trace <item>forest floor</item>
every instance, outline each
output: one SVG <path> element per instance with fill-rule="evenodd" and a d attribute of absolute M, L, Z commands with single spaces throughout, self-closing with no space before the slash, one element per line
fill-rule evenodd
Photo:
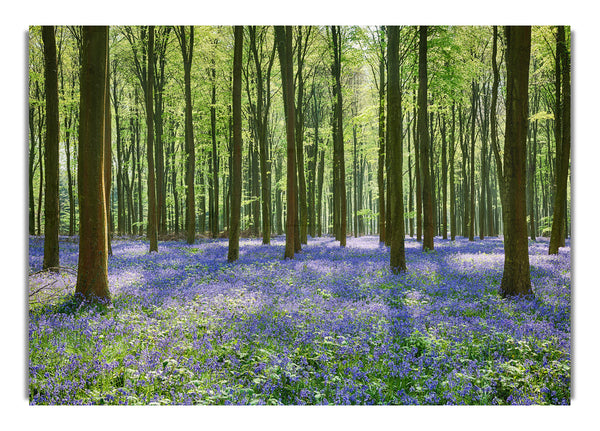
<path fill-rule="evenodd" d="M 547 256 L 548 240 L 530 242 L 531 275 L 535 298 L 502 299 L 498 294 L 504 259 L 502 239 L 492 238 L 470 242 L 462 237 L 453 242 L 436 238 L 434 252 L 423 253 L 417 241 L 406 238 L 407 273 L 395 275 L 389 271 L 389 249 L 380 245 L 377 237 L 349 238 L 345 249 L 331 238 L 313 238 L 293 260 L 283 260 L 285 237 L 276 237 L 268 247 L 258 239 L 241 239 L 239 261 L 227 263 L 227 239 L 203 240 L 191 246 L 181 242 L 159 242 L 159 253 L 149 254 L 146 241 L 114 240 L 108 268 L 112 302 L 108 307 L 79 306 L 71 297 L 76 278 L 71 271 L 29 276 L 29 292 L 44 288 L 62 293 L 57 297 L 42 296 L 43 290 L 30 298 L 29 326 L 29 402 L 37 404 L 569 404 L 571 372 L 570 343 L 571 280 L 570 247 L 561 248 L 558 256 Z M 29 238 L 29 273 L 40 271 L 43 258 L 43 238 Z M 60 266 L 77 269 L 77 242 L 60 241 Z"/>

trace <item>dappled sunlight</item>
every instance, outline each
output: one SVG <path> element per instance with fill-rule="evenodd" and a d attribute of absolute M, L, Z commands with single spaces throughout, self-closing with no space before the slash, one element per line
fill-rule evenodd
<path fill-rule="evenodd" d="M 156 389 L 174 404 L 231 402 L 235 404 L 262 403 L 390 403 L 509 403 L 505 394 L 495 391 L 492 376 L 503 375 L 516 358 L 548 356 L 551 371 L 542 375 L 530 367 L 526 372 L 546 386 L 562 391 L 561 398 L 548 398 L 545 402 L 559 403 L 568 399 L 570 348 L 570 255 L 546 256 L 534 242 L 531 260 L 535 299 L 505 301 L 497 293 L 503 265 L 502 241 L 495 238 L 473 243 L 461 238 L 453 242 L 435 238 L 435 250 L 423 253 L 421 243 L 406 237 L 407 272 L 394 275 L 389 269 L 389 249 L 380 244 L 377 237 L 349 238 L 346 248 L 330 237 L 311 239 L 292 260 L 283 260 L 284 237 L 275 237 L 269 247 L 256 239 L 240 239 L 240 259 L 233 264 L 226 261 L 228 240 L 206 240 L 190 246 L 179 242 L 160 242 L 158 253 L 148 253 L 146 242 L 115 240 L 108 270 L 113 303 L 106 313 L 87 312 L 58 319 L 50 308 L 31 313 L 30 336 L 39 347 L 30 356 L 33 384 L 44 392 L 33 397 L 33 403 L 77 403 L 73 396 L 85 403 L 96 403 L 94 395 L 84 389 L 92 374 L 121 381 L 125 392 L 112 388 L 110 395 L 124 404 L 147 404 L 155 398 Z M 39 376 L 50 357 L 59 362 L 77 389 L 54 380 L 52 391 Z M 511 399 L 513 403 L 542 402 L 539 394 L 532 388 Z M 30 265 L 34 267 L 44 243 L 31 240 Z M 76 256 L 76 245 L 64 246 L 66 260 Z M 58 354 L 61 350 L 86 353 L 68 354 L 69 366 Z M 468 383 L 479 378 L 486 389 Z M 86 337 L 73 337 L 81 331 Z"/>

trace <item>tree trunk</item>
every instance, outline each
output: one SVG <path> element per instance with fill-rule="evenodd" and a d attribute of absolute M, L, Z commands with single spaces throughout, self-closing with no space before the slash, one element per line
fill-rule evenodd
<path fill-rule="evenodd" d="M 34 108 L 30 105 L 28 113 L 28 120 L 30 137 L 29 152 L 29 179 L 28 183 L 29 201 L 29 235 L 35 235 L 35 202 L 33 185 L 35 156 L 35 144 L 34 121 Z"/>
<path fill-rule="evenodd" d="M 113 61 L 112 66 L 112 96 L 113 108 L 115 112 L 116 138 L 117 156 L 117 193 L 118 197 L 117 206 L 117 232 L 122 235 L 124 233 L 125 215 L 124 177 L 123 168 L 124 160 L 121 140 L 119 106 L 117 80 L 117 65 L 116 61 Z"/>
<path fill-rule="evenodd" d="M 408 224 L 409 234 L 411 238 L 414 236 L 414 180 L 412 168 L 411 139 L 410 126 L 407 134 L 408 142 L 407 148 L 408 156 L 408 176 L 409 184 L 408 207 L 409 217 Z"/>
<path fill-rule="evenodd" d="M 184 128 L 185 140 L 185 172 L 186 194 L 186 243 L 193 244 L 195 240 L 195 234 L 196 228 L 195 223 L 196 219 L 195 208 L 195 182 L 194 178 L 195 170 L 195 148 L 193 131 L 192 114 L 191 89 L 191 68 L 193 56 L 194 32 L 194 27 L 190 25 L 189 45 L 184 25 L 180 27 L 176 34 L 179 40 L 184 66 L 184 86 L 185 108 L 185 124 Z"/>
<path fill-rule="evenodd" d="M 41 236 L 41 224 L 42 202 L 44 195 L 44 170 L 45 158 L 43 148 L 43 130 L 45 125 L 45 121 L 42 104 L 38 105 L 38 125 L 37 129 L 38 139 L 38 148 L 40 164 L 40 176 L 38 194 L 37 228 L 37 235 Z M 40 92 L 38 83 L 36 81 L 36 98 L 40 100 Z"/>
<path fill-rule="evenodd" d="M 242 182 L 241 184 L 242 140 L 241 91 L 242 71 L 243 37 L 243 26 L 234 26 L 234 52 L 233 73 L 232 96 L 232 117 L 233 139 L 232 172 L 231 184 L 232 189 L 231 198 L 231 208 L 229 237 L 228 260 L 230 262 L 236 261 L 239 257 L 240 216 L 241 202 L 241 194 Z"/>
<path fill-rule="evenodd" d="M 471 140 L 470 163 L 470 183 L 469 190 L 470 188 L 469 209 L 469 229 L 468 233 L 469 237 L 469 241 L 474 241 L 475 210 L 475 132 L 475 127 L 477 110 L 478 92 L 477 84 L 473 81 L 471 86 L 472 88 L 471 111 Z"/>
<path fill-rule="evenodd" d="M 490 112 L 490 136 L 496 164 L 496 169 L 502 209 L 502 220 L 503 232 L 506 227 L 505 212 L 505 206 L 506 194 L 502 161 L 499 149 L 497 130 L 496 108 L 499 83 L 499 73 L 496 60 L 497 48 L 497 26 L 493 26 L 493 33 L 492 61 L 493 79 Z"/>
<path fill-rule="evenodd" d="M 58 72 L 55 37 L 55 31 L 53 26 L 42 26 L 42 36 L 44 48 L 44 69 L 46 100 L 46 131 L 45 154 L 46 177 L 44 193 L 45 199 L 44 213 L 45 217 L 44 234 L 44 250 L 43 269 L 59 267 L 59 229 L 60 223 L 59 200 L 59 109 L 58 86 Z"/>
<path fill-rule="evenodd" d="M 385 136 L 385 62 L 383 43 L 385 32 L 381 26 L 378 33 L 379 35 L 380 48 L 379 59 L 379 104 L 378 127 L 379 150 L 378 153 L 378 184 L 379 206 L 379 242 L 384 244 L 386 236 L 385 214 L 386 212 L 385 185 L 384 173 L 385 171 L 385 147 L 386 143 Z"/>
<path fill-rule="evenodd" d="M 106 76 L 105 91 L 106 93 L 104 99 L 105 103 L 104 112 L 105 117 L 104 122 L 105 131 L 104 132 L 104 181 L 105 203 L 105 208 L 107 221 L 106 225 L 107 233 L 107 247 L 108 255 L 112 256 L 111 225 L 111 195 L 112 173 L 112 140 L 110 98 L 110 64 L 107 60 L 106 68 Z M 108 48 L 107 55 L 108 60 L 110 53 L 109 55 L 110 48 Z"/>
<path fill-rule="evenodd" d="M 347 203 L 345 179 L 345 164 L 344 151 L 343 128 L 343 105 L 341 85 L 341 30 L 339 26 L 332 26 L 333 62 L 333 67 L 332 69 L 335 81 L 333 95 L 334 93 L 334 116 L 336 124 L 336 130 L 334 146 L 334 155 L 338 165 L 337 191 L 336 195 L 338 200 L 339 216 L 339 235 L 340 246 L 346 247 L 347 219 Z"/>
<path fill-rule="evenodd" d="M 92 27 L 84 26 L 83 33 L 80 103 L 79 145 L 78 158 L 78 178 L 80 221 L 80 238 L 76 292 L 86 300 L 102 302 L 110 302 L 107 271 L 107 233 L 104 188 L 104 133 L 107 61 L 108 47 L 108 27 Z"/>
<path fill-rule="evenodd" d="M 528 204 L 529 224 L 530 238 L 534 241 L 536 241 L 536 223 L 534 199 L 535 195 L 535 181 L 536 169 L 537 147 L 537 127 L 538 123 L 536 119 L 531 124 L 529 131 L 528 160 L 527 195 Z M 538 106 L 539 94 L 536 87 L 533 97 L 533 114 L 537 113 Z"/>
<path fill-rule="evenodd" d="M 449 167 L 449 171 L 450 175 L 449 179 L 450 187 L 450 234 L 450 239 L 455 242 L 456 230 L 456 224 L 455 179 L 455 175 L 454 164 L 456 147 L 455 146 L 455 105 L 453 101 L 452 108 L 452 122 L 450 144 Z"/>
<path fill-rule="evenodd" d="M 422 229 L 423 225 L 422 216 L 422 187 L 420 171 L 420 145 L 417 124 L 418 126 L 417 111 L 417 94 L 414 95 L 413 112 L 413 131 L 414 141 L 415 163 L 415 178 L 416 224 L 416 241 L 422 241 Z"/>
<path fill-rule="evenodd" d="M 427 123 L 427 26 L 421 26 L 419 30 L 420 41 L 419 44 L 419 78 L 418 101 L 418 120 L 419 142 L 421 161 L 420 171 L 422 178 L 423 212 L 424 223 L 423 250 L 425 251 L 434 249 L 433 237 L 434 233 L 431 177 L 429 169 L 429 139 Z"/>
<path fill-rule="evenodd" d="M 356 126 L 354 123 L 353 128 L 353 224 L 354 238 L 358 237 L 358 208 L 359 204 L 358 199 L 358 173 L 357 150 L 357 139 Z"/>
<path fill-rule="evenodd" d="M 219 179 L 218 175 L 219 169 L 219 163 L 216 134 L 216 73 L 214 57 L 211 61 L 211 79 L 212 83 L 211 90 L 211 103 L 210 114 L 211 120 L 212 162 L 211 166 L 212 176 L 212 184 L 211 197 L 212 201 L 211 222 L 211 234 L 213 238 L 217 238 L 219 233 Z"/>
<path fill-rule="evenodd" d="M 570 77 L 570 57 L 565 38 L 565 30 L 564 26 L 558 26 L 557 49 L 557 57 L 560 57 L 561 66 L 562 90 L 561 107 L 556 109 L 561 111 L 560 120 L 561 124 L 560 128 L 561 136 L 561 140 L 560 158 L 557 157 L 556 180 L 556 190 L 554 202 L 553 221 L 549 249 L 549 254 L 558 254 L 559 246 L 564 245 L 566 214 L 568 178 L 571 139 L 570 128 L 570 106 L 571 102 Z"/>
<path fill-rule="evenodd" d="M 275 38 L 279 55 L 282 78 L 284 104 L 286 115 L 287 163 L 287 184 L 286 197 L 287 201 L 286 216 L 286 241 L 284 258 L 293 259 L 296 248 L 294 234 L 294 228 L 297 223 L 297 212 L 295 196 L 296 195 L 295 186 L 295 124 L 293 70 L 292 45 L 292 28 L 289 26 L 284 27 L 280 26 L 275 26 Z"/>
<path fill-rule="evenodd" d="M 304 85 L 303 66 L 307 48 L 308 38 L 310 34 L 310 27 L 307 27 L 307 33 L 303 41 L 303 27 L 298 25 L 298 35 L 296 47 L 297 59 L 296 84 L 296 92 L 297 102 L 295 107 L 296 123 L 295 121 L 296 158 L 297 162 L 296 166 L 297 172 L 299 215 L 299 236 L 301 244 L 307 244 L 307 237 L 308 217 L 307 202 L 304 156 L 304 145 L 303 141 L 304 137 Z"/>
<path fill-rule="evenodd" d="M 154 26 L 148 26 L 148 70 L 146 96 L 146 112 L 147 116 L 146 120 L 147 128 L 147 163 L 148 175 L 147 184 L 148 208 L 147 237 L 150 243 L 149 252 L 158 251 L 158 232 L 155 177 L 154 156 L 154 119 L 153 111 L 154 67 Z"/>
<path fill-rule="evenodd" d="M 489 175 L 489 163 L 487 155 L 488 151 L 487 139 L 488 137 L 488 114 L 489 110 L 488 101 L 489 94 L 485 91 L 486 87 L 484 84 L 483 91 L 483 108 L 481 124 L 481 146 L 480 157 L 481 165 L 480 188 L 479 225 L 479 230 L 480 240 L 483 240 L 486 233 L 486 227 L 489 228 L 487 221 L 487 216 L 490 211 L 488 208 Z M 488 235 L 490 235 L 488 230 Z"/>
<path fill-rule="evenodd" d="M 448 239 L 447 233 L 448 229 L 447 210 L 447 181 L 448 183 L 447 174 L 448 169 L 447 162 L 447 153 L 446 130 L 445 118 L 438 117 L 440 124 L 440 128 L 442 143 L 442 235 L 443 239 Z"/>
<path fill-rule="evenodd" d="M 318 185 L 316 195 L 317 193 L 316 202 L 316 220 L 317 236 L 321 237 L 323 232 L 322 225 L 322 206 L 323 184 L 324 166 L 325 150 L 321 149 L 318 156 L 319 162 L 317 170 L 317 183 Z"/>
<path fill-rule="evenodd" d="M 390 260 L 391 271 L 395 273 L 406 271 L 406 265 L 404 241 L 405 234 L 404 223 L 404 209 L 402 175 L 403 167 L 401 99 L 399 69 L 399 26 L 388 26 L 388 43 L 387 47 L 388 69 L 388 83 L 387 108 L 389 144 L 392 168 L 390 178 L 391 198 L 391 224 L 389 233 L 391 237 Z"/>
<path fill-rule="evenodd" d="M 506 52 L 507 77 L 506 122 L 504 152 L 504 177 L 506 196 L 504 204 L 505 210 L 505 222 L 504 237 L 505 257 L 504 270 L 500 289 L 503 297 L 509 296 L 533 294 L 531 287 L 529 264 L 525 190 L 526 182 L 526 148 L 528 117 L 528 81 L 531 40 L 531 27 L 506 27 L 507 54 Z"/>
<path fill-rule="evenodd" d="M 263 244 L 270 244 L 271 226 L 271 164 L 268 152 L 267 131 L 267 126 L 270 104 L 270 78 L 274 57 L 275 49 L 274 45 L 269 58 L 265 76 L 263 78 L 263 70 L 256 39 L 256 26 L 249 26 L 250 44 L 250 48 L 254 61 L 256 72 L 256 87 L 257 95 L 255 120 L 257 124 L 257 133 L 259 149 L 260 170 L 262 225 L 262 230 Z M 266 79 L 266 93 L 264 87 Z"/>
<path fill-rule="evenodd" d="M 157 214 L 157 230 L 163 236 L 166 232 L 166 176 L 163 138 L 164 122 L 164 108 L 163 95 L 165 84 L 166 51 L 168 43 L 171 26 L 160 26 L 158 32 L 158 36 L 155 42 L 155 60 L 158 64 L 158 73 L 155 79 L 155 95 L 154 99 L 155 107 L 154 113 L 155 133 L 156 184 Z"/>

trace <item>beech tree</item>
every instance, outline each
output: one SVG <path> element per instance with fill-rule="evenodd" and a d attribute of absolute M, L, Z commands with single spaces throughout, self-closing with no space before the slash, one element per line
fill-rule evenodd
<path fill-rule="evenodd" d="M 158 251 L 158 227 L 156 197 L 155 173 L 154 162 L 154 108 L 153 104 L 154 78 L 154 26 L 148 26 L 148 64 L 147 69 L 148 73 L 147 78 L 146 105 L 147 147 L 147 159 L 148 171 L 147 184 L 148 206 L 147 237 L 150 243 L 149 252 Z"/>
<path fill-rule="evenodd" d="M 510 26 L 505 29 L 507 47 L 506 56 L 507 83 L 505 136 L 503 164 L 501 175 L 505 189 L 505 198 L 503 203 L 504 223 L 505 221 L 504 236 L 505 260 L 502 280 L 500 288 L 502 296 L 528 295 L 532 293 L 530 277 L 526 215 L 526 165 L 527 153 L 526 148 L 528 121 L 528 90 L 531 41 L 531 27 L 521 26 Z"/>
<path fill-rule="evenodd" d="M 59 154 L 59 113 L 57 56 L 56 52 L 55 31 L 54 26 L 42 26 L 42 33 L 44 52 L 44 69 L 46 96 L 46 136 L 44 160 L 46 168 L 46 177 L 44 194 L 45 198 L 44 252 L 43 269 L 59 267 Z"/>
<path fill-rule="evenodd" d="M 270 77 L 275 55 L 276 47 L 274 43 L 271 51 L 267 50 L 266 71 L 264 67 L 263 51 L 265 50 L 267 29 L 266 27 L 259 29 L 255 26 L 249 26 L 250 47 L 256 75 L 256 104 L 251 104 L 250 108 L 253 114 L 258 142 L 259 150 L 261 185 L 261 192 L 262 230 L 263 244 L 270 244 L 271 228 L 271 164 L 267 141 L 268 127 L 268 121 L 271 103 L 271 82 Z"/>
<path fill-rule="evenodd" d="M 418 143 L 420 155 L 420 172 L 422 180 L 422 184 L 423 222 L 424 226 L 423 233 L 423 250 L 434 250 L 433 238 L 434 234 L 432 194 L 432 188 L 429 161 L 429 138 L 427 120 L 427 26 L 420 26 L 419 31 L 419 76 L 418 99 Z"/>
<path fill-rule="evenodd" d="M 571 140 L 570 131 L 570 57 L 568 53 L 567 44 L 565 40 L 565 30 L 564 26 L 559 26 L 557 30 L 557 39 L 556 50 L 557 64 L 560 63 L 560 67 L 557 67 L 557 87 L 562 87 L 562 93 L 557 89 L 557 96 L 560 92 L 560 97 L 557 97 L 557 106 L 556 111 L 561 113 L 556 120 L 557 126 L 557 134 L 556 145 L 557 149 L 556 168 L 556 190 L 554 202 L 553 220 L 549 250 L 549 254 L 558 254 L 558 250 L 560 246 L 564 246 L 565 230 L 565 210 L 567 202 L 567 190 Z M 560 78 L 558 72 L 560 69 Z"/>
<path fill-rule="evenodd" d="M 391 269 L 395 273 L 406 270 L 406 265 L 404 243 L 405 232 L 404 223 L 403 190 L 402 173 L 403 169 L 402 138 L 402 113 L 399 71 L 399 26 L 388 26 L 388 43 L 387 47 L 388 69 L 388 85 L 387 108 L 389 143 L 391 163 L 392 167 L 391 171 L 390 184 L 391 225 L 388 233 L 391 237 L 390 260 Z"/>
<path fill-rule="evenodd" d="M 107 270 L 108 249 L 107 242 L 107 221 L 105 205 L 104 182 L 105 108 L 108 43 L 108 27 L 92 27 L 84 26 L 83 32 L 82 57 L 80 91 L 79 155 L 78 162 L 78 186 L 80 219 L 80 235 L 76 294 L 80 294 L 85 300 L 104 302 L 110 301 Z"/>
<path fill-rule="evenodd" d="M 296 183 L 295 178 L 296 159 L 295 148 L 295 122 L 292 45 L 292 28 L 289 26 L 284 27 L 280 26 L 275 26 L 275 42 L 277 46 L 281 70 L 286 126 L 287 158 L 287 183 L 286 198 L 287 202 L 286 223 L 286 241 L 284 258 L 292 259 L 297 248 L 294 231 L 297 227 Z"/>
<path fill-rule="evenodd" d="M 112 136 L 111 132 L 112 130 L 111 123 L 112 119 L 110 105 L 110 62 L 108 61 L 110 50 L 110 48 L 107 48 L 106 78 L 105 89 L 106 93 L 104 99 L 105 103 L 104 112 L 105 117 L 104 122 L 105 131 L 104 132 L 104 185 L 105 207 L 107 223 L 107 247 L 108 255 L 112 256 L 111 233 L 111 202 L 112 158 L 112 144 L 111 140 Z"/>
<path fill-rule="evenodd" d="M 385 71 L 386 67 L 385 48 L 385 32 L 382 26 L 378 31 L 379 76 L 378 101 L 379 101 L 378 108 L 378 174 L 379 210 L 379 242 L 385 243 L 386 233 L 385 215 L 386 211 L 385 186 L 384 176 L 385 168 L 385 148 L 386 144 L 385 131 L 385 90 L 386 78 Z"/>
<path fill-rule="evenodd" d="M 341 60 L 342 38 L 340 26 L 331 26 L 331 30 L 333 53 L 332 73 L 334 81 L 333 86 L 333 96 L 334 114 L 332 118 L 333 128 L 333 171 L 334 193 L 334 233 L 336 237 L 340 242 L 340 246 L 346 246 L 347 207 L 345 176 L 344 141 L 343 138 L 343 104 L 341 80 Z"/>
<path fill-rule="evenodd" d="M 186 209 L 186 240 L 188 244 L 193 244 L 195 240 L 195 183 L 194 179 L 195 175 L 195 152 L 192 115 L 191 86 L 191 73 L 192 57 L 194 42 L 194 28 L 190 25 L 189 36 L 189 40 L 184 26 L 181 26 L 174 31 L 180 44 L 184 67 L 185 116 L 185 157 Z"/>
<path fill-rule="evenodd" d="M 242 154 L 240 236 L 262 237 L 264 244 L 272 243 L 272 233 L 283 234 L 288 215 L 293 216 L 293 249 L 296 254 L 308 236 L 333 235 L 343 246 L 345 225 L 350 222 L 354 236 L 379 234 L 380 240 L 391 247 L 393 198 L 395 132 L 386 127 L 387 99 L 396 97 L 385 82 L 388 65 L 386 27 L 293 27 L 291 53 L 294 147 L 294 167 L 287 170 L 287 104 L 277 93 L 288 93 L 285 58 L 281 83 L 270 80 L 282 71 L 273 27 L 251 26 L 245 29 L 242 59 L 241 135 L 248 145 Z M 212 236 L 229 229 L 233 188 L 233 120 L 231 87 L 234 32 L 222 27 L 155 27 L 152 45 L 149 26 L 120 26 L 109 30 L 110 87 L 114 124 L 105 108 L 106 142 L 112 129 L 115 140 L 105 147 L 104 182 L 107 228 L 123 235 L 147 235 L 152 247 L 162 235 L 194 241 L 197 230 Z M 503 221 L 504 180 L 497 179 L 504 158 L 496 128 L 505 124 L 504 95 L 504 35 L 493 37 L 491 27 L 436 26 L 399 28 L 399 82 L 403 110 L 398 122 L 407 157 L 402 163 L 402 188 L 405 233 L 416 234 L 427 250 L 433 246 L 433 235 L 453 240 L 459 235 L 476 239 L 505 233 L 509 225 Z M 536 26 L 532 28 L 529 117 L 532 126 L 528 144 L 527 199 L 531 240 L 550 237 L 553 220 L 560 229 L 558 246 L 569 232 L 569 158 L 567 146 L 570 77 L 566 80 L 570 35 L 567 27 L 561 40 L 556 27 Z M 43 211 L 51 203 L 52 155 L 45 143 L 53 109 L 47 108 L 51 83 L 44 76 L 44 47 L 41 27 L 30 28 L 29 137 L 29 214 L 31 235 L 46 235 L 51 246 L 51 210 Z M 59 172 L 60 234 L 77 234 L 76 164 L 78 156 L 74 132 L 78 126 L 78 81 L 83 38 L 80 27 L 56 27 L 60 132 Z M 351 172 L 345 172 L 345 163 L 352 163 Z M 168 40 L 171 31 L 179 41 Z"/>
<path fill-rule="evenodd" d="M 236 26 L 234 29 L 234 49 L 233 72 L 232 104 L 233 152 L 232 158 L 231 201 L 231 210 L 229 228 L 229 238 L 228 261 L 232 262 L 238 259 L 239 253 L 241 194 L 242 136 L 241 93 L 242 70 L 243 38 L 243 26 Z"/>

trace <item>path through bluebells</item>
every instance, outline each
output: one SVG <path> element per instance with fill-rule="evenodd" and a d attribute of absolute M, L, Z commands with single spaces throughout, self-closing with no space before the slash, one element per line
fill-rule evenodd
<path fill-rule="evenodd" d="M 569 243 L 557 256 L 547 256 L 548 241 L 530 242 L 531 273 L 535 299 L 502 300 L 497 293 L 504 260 L 502 239 L 493 238 L 472 242 L 462 238 L 452 242 L 436 238 L 434 252 L 422 253 L 420 243 L 406 239 L 407 273 L 394 276 L 389 270 L 389 251 L 372 236 L 348 240 L 348 247 L 342 248 L 331 238 L 312 239 L 293 260 L 283 261 L 285 237 L 276 237 L 268 247 L 259 240 L 241 239 L 239 262 L 227 264 L 227 240 L 205 240 L 190 247 L 182 242 L 160 242 L 158 254 L 148 254 L 148 245 L 145 241 L 113 240 L 113 255 L 109 260 L 109 278 L 113 303 L 107 308 L 77 307 L 75 301 L 61 300 L 50 305 L 32 306 L 29 316 L 29 399 L 31 404 L 568 404 L 570 400 L 570 305 L 571 275 Z M 43 240 L 32 237 L 29 244 L 30 273 L 41 270 L 43 255 Z M 62 241 L 60 265 L 77 268 L 77 243 Z M 65 286 L 74 285 L 73 274 L 30 278 L 30 290 L 57 276 Z"/>

